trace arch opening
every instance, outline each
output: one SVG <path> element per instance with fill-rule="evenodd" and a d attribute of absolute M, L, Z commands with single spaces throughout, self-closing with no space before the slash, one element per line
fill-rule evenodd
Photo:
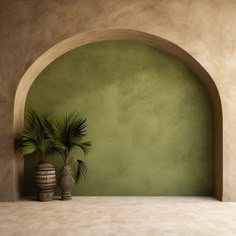
<path fill-rule="evenodd" d="M 186 65 L 189 69 L 193 71 L 201 81 L 208 93 L 213 106 L 214 128 L 214 159 L 215 163 L 214 176 L 214 195 L 218 200 L 222 200 L 222 112 L 219 94 L 213 80 L 202 66 L 192 57 L 185 51 L 174 44 L 166 40 L 153 35 L 137 31 L 129 30 L 107 30 L 103 31 L 97 31 L 80 34 L 63 41 L 47 51 L 30 67 L 23 77 L 19 85 L 16 93 L 14 111 L 14 129 L 15 133 L 20 132 L 23 126 L 24 120 L 24 114 L 26 98 L 29 90 L 32 84 L 39 74 L 52 62 L 57 58 L 69 51 L 78 47 L 99 41 L 124 40 L 139 42 L 161 50 L 169 54 L 174 56 Z M 18 177 L 23 176 L 23 169 L 22 164 L 17 163 L 18 173 Z"/>

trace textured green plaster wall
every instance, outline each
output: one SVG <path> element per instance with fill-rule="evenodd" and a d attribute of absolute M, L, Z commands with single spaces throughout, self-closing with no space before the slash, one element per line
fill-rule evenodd
<path fill-rule="evenodd" d="M 33 84 L 28 95 L 26 105 L 33 107 L 40 111 L 46 111 L 53 115 L 62 114 L 72 111 L 79 111 L 83 117 L 87 117 L 88 131 L 88 139 L 93 142 L 92 150 L 87 158 L 88 172 L 87 179 L 75 186 L 74 195 L 213 195 L 213 121 L 211 104 L 206 91 L 197 77 L 177 59 L 159 50 L 140 43 L 127 41 L 106 41 L 91 44 L 72 50 L 54 61 L 40 74 Z M 35 191 L 32 180 L 33 168 L 38 160 L 34 157 L 26 157 L 25 162 L 25 184 L 24 189 L 25 195 L 33 195 Z M 55 165 L 58 173 L 62 165 L 61 159 L 55 156 L 50 158 Z"/>

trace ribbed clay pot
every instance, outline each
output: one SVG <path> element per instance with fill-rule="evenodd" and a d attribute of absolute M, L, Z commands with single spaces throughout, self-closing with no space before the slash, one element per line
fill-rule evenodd
<path fill-rule="evenodd" d="M 72 195 L 71 194 L 74 184 L 74 179 L 72 173 L 72 171 L 70 165 L 65 165 L 62 170 L 61 172 L 60 185 L 62 192 L 61 194 L 62 200 L 70 200 L 72 199 Z"/>
<path fill-rule="evenodd" d="M 54 192 L 56 185 L 56 174 L 54 166 L 47 160 L 41 160 L 37 166 L 35 168 L 35 172 L 34 176 L 35 184 L 37 188 L 37 197 L 39 201 L 49 201 L 54 199 Z"/>

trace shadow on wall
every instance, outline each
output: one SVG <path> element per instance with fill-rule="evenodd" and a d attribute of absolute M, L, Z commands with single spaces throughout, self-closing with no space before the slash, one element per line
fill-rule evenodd
<path fill-rule="evenodd" d="M 214 144 L 213 121 L 213 114 L 211 102 L 206 90 L 194 73 L 174 57 L 169 55 L 158 49 L 140 43 L 129 41 L 104 41 L 90 44 L 74 49 L 58 58 L 42 71 L 33 84 L 29 91 L 25 105 L 33 107 L 39 111 L 48 112 L 53 115 L 57 115 L 72 111 L 78 111 L 82 116 L 87 117 L 88 131 L 88 137 L 93 143 L 93 148 L 87 160 L 88 168 L 87 178 L 74 188 L 74 195 L 93 195 L 98 196 L 111 195 L 134 196 L 145 195 L 149 196 L 162 195 L 213 196 Z M 32 180 L 33 169 L 37 161 L 35 157 L 26 157 L 25 162 L 25 176 L 24 195 L 31 195 L 35 193 Z M 58 172 L 62 166 L 62 161 L 54 156 L 50 157 Z M 77 150 L 74 150 L 74 155 L 78 155 Z"/>

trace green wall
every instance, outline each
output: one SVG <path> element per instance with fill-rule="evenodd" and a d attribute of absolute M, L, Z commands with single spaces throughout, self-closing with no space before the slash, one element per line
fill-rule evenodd
<path fill-rule="evenodd" d="M 86 179 L 75 186 L 74 195 L 213 195 L 213 126 L 212 107 L 207 93 L 200 81 L 190 70 L 174 57 L 154 48 L 140 43 L 127 41 L 104 41 L 82 46 L 67 53 L 57 59 L 52 63 L 40 74 L 31 87 L 27 98 L 26 105 L 35 108 L 39 111 L 46 111 L 53 115 L 62 114 L 72 111 L 78 111 L 82 116 L 87 118 L 88 130 L 88 139 L 93 142 L 92 150 L 87 158 L 88 174 Z M 33 195 L 35 191 L 32 180 L 33 168 L 38 160 L 34 157 L 26 157 L 25 162 L 25 184 L 24 189 L 25 195 Z M 63 164 L 60 157 L 49 157 L 55 165 L 58 173 Z"/>

